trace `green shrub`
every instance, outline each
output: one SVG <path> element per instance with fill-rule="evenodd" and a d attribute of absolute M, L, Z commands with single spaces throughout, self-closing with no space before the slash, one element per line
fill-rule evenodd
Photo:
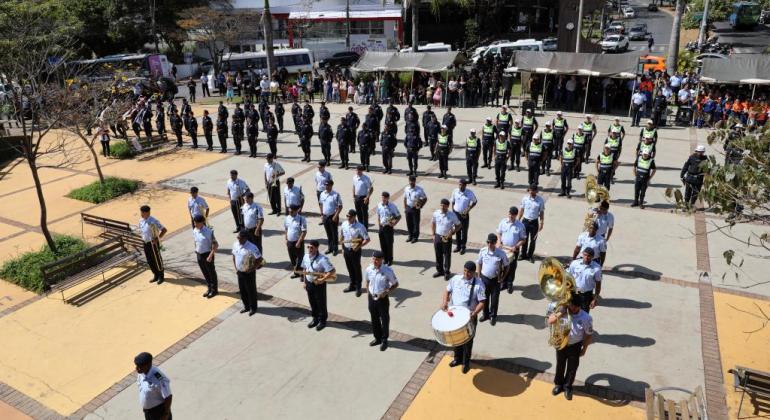
<path fill-rule="evenodd" d="M 139 181 L 113 177 L 106 177 L 103 184 L 97 181 L 82 187 L 70 191 L 67 197 L 96 204 L 102 203 L 124 194 L 134 192 L 140 185 Z"/>
<path fill-rule="evenodd" d="M 55 235 L 54 239 L 57 249 L 55 253 L 51 251 L 47 244 L 38 251 L 28 252 L 6 262 L 0 268 L 0 277 L 10 282 L 18 285 L 26 289 L 39 293 L 45 289 L 42 279 L 40 268 L 45 265 L 60 259 L 77 253 L 87 248 L 88 245 L 82 240 L 76 237 L 60 235 Z"/>
<path fill-rule="evenodd" d="M 132 150 L 126 141 L 120 141 L 110 144 L 110 156 L 120 159 L 127 159 L 132 158 L 133 154 Z"/>

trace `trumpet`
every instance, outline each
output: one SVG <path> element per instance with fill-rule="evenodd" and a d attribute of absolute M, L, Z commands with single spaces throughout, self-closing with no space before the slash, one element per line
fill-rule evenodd
<path fill-rule="evenodd" d="M 343 244 L 350 244 L 350 246 L 351 250 L 356 251 L 358 250 L 363 242 L 363 238 L 358 237 L 347 240 L 342 240 Z"/>
<path fill-rule="evenodd" d="M 450 241 L 452 236 L 450 232 L 449 234 L 441 236 L 441 241 L 444 243 L 446 243 Z"/>
<path fill-rule="evenodd" d="M 332 282 L 336 281 L 337 277 L 337 273 L 327 272 L 319 272 L 300 270 L 293 270 L 293 274 L 298 274 L 304 276 L 310 275 L 315 277 L 313 281 L 312 280 L 313 284 L 319 285 L 325 282 Z"/>

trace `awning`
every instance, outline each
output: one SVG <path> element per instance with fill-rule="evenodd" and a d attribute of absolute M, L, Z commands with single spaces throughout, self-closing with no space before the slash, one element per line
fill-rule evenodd
<path fill-rule="evenodd" d="M 516 51 L 512 56 L 508 68 L 504 71 L 511 72 L 522 71 L 526 72 L 571 75 L 580 75 L 598 77 L 609 77 L 632 78 L 636 76 L 639 62 L 639 56 L 635 54 L 619 54 L 615 55 L 584 53 L 549 52 L 527 51 Z"/>
<path fill-rule="evenodd" d="M 411 71 L 440 72 L 448 69 L 452 66 L 465 62 L 465 55 L 457 52 L 406 53 L 394 52 L 379 52 L 367 51 L 351 69 L 357 72 L 398 71 Z"/>
<path fill-rule="evenodd" d="M 289 15 L 289 20 L 334 20 L 347 19 L 345 10 L 338 11 L 329 11 L 291 12 Z M 350 10 L 350 19 L 401 19 L 401 8 L 396 9 L 364 10 Z"/>
<path fill-rule="evenodd" d="M 755 54 L 743 54 L 738 56 L 730 57 L 726 59 L 716 58 L 704 58 L 702 63 L 701 80 L 708 83 L 718 83 L 755 84 L 766 85 L 770 84 L 770 56 Z"/>

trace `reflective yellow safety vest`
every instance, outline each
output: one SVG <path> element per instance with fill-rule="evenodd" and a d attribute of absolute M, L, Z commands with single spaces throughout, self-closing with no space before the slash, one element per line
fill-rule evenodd
<path fill-rule="evenodd" d="M 594 127 L 593 123 L 584 122 L 583 121 L 582 126 L 584 133 L 592 133 L 593 131 L 593 127 Z"/>
<path fill-rule="evenodd" d="M 554 128 L 563 128 L 565 125 L 566 120 L 564 119 L 560 119 L 556 118 L 558 119 L 554 119 Z"/>
<path fill-rule="evenodd" d="M 523 120 L 523 126 L 529 128 L 531 128 L 534 124 L 534 117 L 524 117 Z"/>
<path fill-rule="evenodd" d="M 500 112 L 497 116 L 498 121 L 501 123 L 506 124 L 509 122 L 510 116 L 512 114 L 505 113 L 507 114 L 500 114 Z"/>
<path fill-rule="evenodd" d="M 646 159 L 640 156 L 638 159 L 637 164 L 637 172 L 645 174 L 649 173 L 650 168 L 653 160 L 652 158 Z"/>
<path fill-rule="evenodd" d="M 553 131 L 545 131 L 545 130 L 541 132 L 541 142 L 546 143 L 551 143 L 553 139 L 554 133 Z"/>
<path fill-rule="evenodd" d="M 610 130 L 611 132 L 620 134 L 623 129 L 623 126 L 621 125 L 610 124 Z"/>
<path fill-rule="evenodd" d="M 469 137 L 466 141 L 466 145 L 468 148 L 472 148 L 474 149 L 477 147 L 478 143 L 478 138 L 474 137 Z"/>
<path fill-rule="evenodd" d="M 507 154 L 508 148 L 508 143 L 504 141 L 502 142 L 498 141 L 495 143 L 496 147 L 496 152 L 499 154 Z"/>
<path fill-rule="evenodd" d="M 564 162 L 566 163 L 570 163 L 574 162 L 576 154 L 576 150 L 574 148 L 570 150 L 565 147 L 562 152 L 562 157 Z"/>
<path fill-rule="evenodd" d="M 539 157 L 542 153 L 543 147 L 542 143 L 538 144 L 533 141 L 530 145 L 529 150 L 529 156 L 532 157 Z"/>
<path fill-rule="evenodd" d="M 438 137 L 438 145 L 444 147 L 448 147 L 449 140 L 448 135 L 439 134 Z"/>
<path fill-rule="evenodd" d="M 490 125 L 485 124 L 482 129 L 484 134 L 486 135 L 490 135 L 494 134 L 494 126 L 490 124 Z"/>
<path fill-rule="evenodd" d="M 575 133 L 577 134 L 573 134 L 573 141 L 575 145 L 580 145 L 580 146 L 584 145 L 585 141 L 585 135 Z"/>
<path fill-rule="evenodd" d="M 606 143 L 610 148 L 612 150 L 616 150 L 619 148 L 620 144 L 620 138 L 615 138 L 609 137 L 606 139 Z"/>
<path fill-rule="evenodd" d="M 642 132 L 643 139 L 644 138 L 654 138 L 655 134 L 655 129 L 651 130 L 647 130 L 645 127 Z"/>
<path fill-rule="evenodd" d="M 602 152 L 599 157 L 600 157 L 600 167 L 603 168 L 610 168 L 612 165 L 614 158 L 613 154 L 609 153 L 611 154 L 606 155 Z"/>
<path fill-rule="evenodd" d="M 514 127 L 510 129 L 510 135 L 512 139 L 520 140 L 522 135 L 522 128 L 518 128 Z"/>
<path fill-rule="evenodd" d="M 640 155 L 644 153 L 646 150 L 651 156 L 654 145 L 654 144 L 650 143 L 652 144 L 641 143 L 640 146 L 639 151 Z"/>

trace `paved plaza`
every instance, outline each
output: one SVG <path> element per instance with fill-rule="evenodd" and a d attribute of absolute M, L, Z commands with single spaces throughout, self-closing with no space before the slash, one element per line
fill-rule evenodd
<path fill-rule="evenodd" d="M 231 169 L 237 169 L 263 207 L 269 209 L 262 173 L 267 147 L 261 132 L 257 159 L 189 149 L 170 150 L 140 159 L 102 161 L 104 173 L 144 181 L 138 192 L 96 206 L 64 197 L 72 189 L 98 179 L 90 162 L 42 171 L 51 231 L 96 239 L 98 230 L 80 227 L 80 211 L 137 224 L 140 205 L 147 203 L 170 233 L 162 243 L 168 281 L 160 286 L 148 283 L 152 275 L 143 265 L 115 269 L 114 280 L 104 284 L 100 276 L 64 293 L 74 300 L 66 305 L 56 294 L 38 296 L 0 280 L 0 333 L 5 339 L 0 349 L 0 419 L 50 418 L 141 419 L 132 357 L 143 350 L 153 353 L 161 370 L 171 379 L 175 419 L 235 419 L 258 418 L 312 419 L 445 418 L 561 418 L 644 419 L 644 389 L 650 387 L 704 388 L 710 419 L 736 418 L 739 397 L 726 370 L 739 365 L 770 371 L 770 326 L 763 328 L 758 309 L 770 314 L 770 283 L 766 279 L 767 263 L 758 252 L 731 239 L 769 231 L 765 226 L 741 225 L 729 232 L 719 231 L 720 219 L 708 213 L 682 214 L 664 194 L 667 187 L 680 187 L 680 167 L 697 144 L 705 144 L 708 131 L 666 126 L 659 131 L 656 160 L 658 170 L 647 193 L 647 209 L 633 208 L 633 163 L 639 131 L 623 118 L 627 132 L 616 180 L 610 191 L 615 224 L 603 272 L 602 300 L 591 313 L 596 331 L 594 342 L 580 361 L 574 401 L 550 395 L 556 360 L 544 318 L 547 302 L 537 284 L 538 261 L 547 256 L 569 258 L 583 226 L 585 177 L 573 182 L 573 198 L 559 197 L 558 161 L 551 176 L 540 176 L 541 194 L 546 200 L 545 226 L 538 239 L 535 262 L 519 261 L 513 294 L 501 293 L 498 325 L 478 324 L 470 373 L 448 368 L 449 352 L 434 341 L 430 318 L 438 310 L 446 281 L 435 277 L 434 251 L 429 234 L 431 213 L 465 175 L 464 138 L 497 108 L 454 109 L 458 120 L 447 179 L 437 179 L 438 164 L 422 149 L 418 180 L 430 199 L 422 213 L 420 242 L 408 244 L 404 219 L 396 227 L 394 268 L 400 284 L 391 298 L 391 346 L 386 352 L 367 346 L 372 337 L 366 298 L 342 292 L 349 282 L 342 254 L 330 257 L 340 277 L 328 287 L 329 327 L 320 332 L 306 328 L 309 315 L 307 296 L 299 281 L 290 277 L 281 217 L 266 215 L 263 244 L 266 266 L 258 272 L 259 312 L 252 317 L 243 314 L 230 252 L 235 236 L 225 187 Z M 5 166 L 0 184 L 0 262 L 45 243 L 38 225 L 39 212 L 29 171 L 23 164 Z M 494 189 L 494 170 L 479 168 L 478 186 L 468 185 L 478 198 L 478 206 L 471 212 L 468 252 L 452 254 L 452 272 L 461 272 L 464 261 L 475 260 L 479 249 L 512 205 L 520 206 L 528 176 L 523 163 L 521 172 L 508 172 L 505 190 Z M 186 204 L 190 186 L 197 186 L 211 207 L 211 222 L 220 244 L 216 262 L 222 293 L 211 300 L 199 297 L 205 288 L 195 257 Z M 319 221 L 313 176 L 321 154 L 317 136 L 313 137 L 312 163 L 302 163 L 296 135 L 287 131 L 279 136 L 279 162 L 305 191 L 309 239 L 319 239 L 325 251 L 325 235 Z M 386 190 L 403 214 L 403 189 L 407 185 L 405 152 L 400 142 L 392 175 L 382 174 L 381 154 L 373 155 L 370 176 L 374 183 L 371 210 Z M 337 169 L 335 141 L 331 171 L 346 210 L 353 207 L 351 187 L 354 170 Z M 592 152 L 597 155 L 611 119 L 600 115 L 596 120 L 599 135 Z M 744 263 L 737 272 L 726 264 L 721 253 L 732 248 Z M 367 265 L 378 242 L 375 223 L 362 262 Z M 346 107 L 330 105 L 334 126 Z M 549 111 L 536 115 L 541 126 L 556 115 Z M 577 127 L 583 115 L 568 114 L 569 126 Z M 583 174 L 595 174 L 594 159 L 583 167 Z M 357 104 L 354 110 L 363 118 L 367 107 Z M 284 128 L 294 129 L 288 112 Z M 752 412 L 744 401 L 743 416 Z M 403 139 L 403 120 L 397 137 Z M 192 107 L 199 116 L 204 107 Z"/>

